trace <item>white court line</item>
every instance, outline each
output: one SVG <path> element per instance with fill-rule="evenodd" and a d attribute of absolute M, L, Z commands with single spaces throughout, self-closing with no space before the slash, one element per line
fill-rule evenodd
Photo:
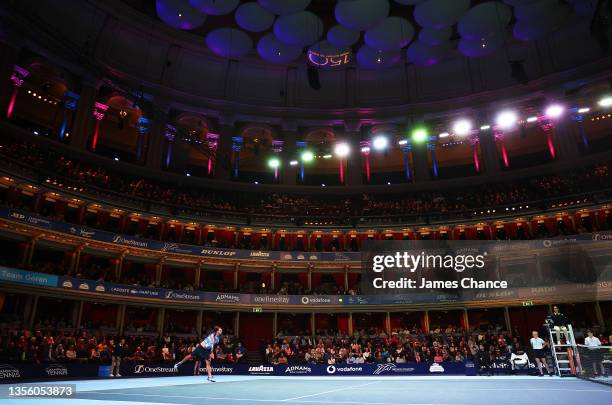
<path fill-rule="evenodd" d="M 282 400 L 282 402 L 293 401 L 299 399 L 311 397 L 331 393 L 338 392 L 355 388 L 365 387 L 366 386 L 378 383 L 380 382 L 380 380 L 376 380 L 368 383 L 350 386 L 335 389 L 312 394 L 289 398 Z"/>
<path fill-rule="evenodd" d="M 455 404 L 433 403 L 407 403 L 385 402 L 366 402 L 344 401 L 329 401 L 301 400 L 292 401 L 292 402 L 301 403 L 327 404 L 338 404 L 361 405 L 461 405 L 459 404 Z"/>
<path fill-rule="evenodd" d="M 200 396 L 161 395 L 153 394 L 120 393 L 115 392 L 111 393 L 101 393 L 97 392 L 88 392 L 103 395 L 115 395 L 138 396 L 147 397 L 170 398 L 195 399 L 220 400 L 225 401 L 240 401 L 263 402 L 285 402 L 289 401 L 297 403 L 328 404 L 336 404 L 341 405 L 345 404 L 354 405 L 461 405 L 459 404 L 431 403 L 412 403 L 368 402 L 342 401 L 335 401 L 323 400 L 319 401 L 315 400 L 297 400 L 287 399 L 283 400 L 273 399 L 263 399 L 241 398 L 220 397 Z M 115 401 L 107 401 L 107 403 L 115 403 Z M 342 389 L 355 388 L 353 387 L 347 387 Z M 139 401 L 137 404 L 145 404 Z M 319 395 L 324 393 L 314 394 L 312 395 Z M 181 404 L 171 404 L 174 405 L 183 405 Z M 100 402 L 105 400 L 96 400 Z M 146 403 L 146 404 L 156 404 L 154 403 Z M 137 402 L 129 402 L 133 404 Z"/>
<path fill-rule="evenodd" d="M 224 400 L 227 401 L 240 401 L 263 402 L 284 402 L 280 399 L 263 399 L 241 398 L 222 397 L 200 396 L 193 396 L 171 395 L 148 394 L 134 393 L 111 392 L 89 391 L 83 391 L 80 393 L 86 393 L 98 395 L 102 396 L 105 395 L 111 395 L 132 396 L 145 397 L 168 398 L 196 399 Z"/>

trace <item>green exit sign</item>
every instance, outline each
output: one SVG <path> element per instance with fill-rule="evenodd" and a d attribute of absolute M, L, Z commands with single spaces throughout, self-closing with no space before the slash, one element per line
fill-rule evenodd
<path fill-rule="evenodd" d="M 261 307 L 253 307 L 252 310 L 254 313 L 259 313 L 263 312 L 263 308 Z"/>
<path fill-rule="evenodd" d="M 533 301 L 523 301 L 522 304 L 524 306 L 532 306 L 534 305 Z"/>

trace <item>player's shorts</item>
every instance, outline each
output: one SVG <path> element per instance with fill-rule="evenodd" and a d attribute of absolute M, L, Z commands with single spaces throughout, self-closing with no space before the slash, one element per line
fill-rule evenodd
<path fill-rule="evenodd" d="M 195 350 L 191 353 L 193 359 L 197 361 L 209 360 L 210 358 L 211 350 L 203 348 L 201 345 L 198 345 Z"/>
<path fill-rule="evenodd" d="M 534 355 L 534 357 L 538 359 L 545 358 L 545 353 L 543 349 L 533 349 Z"/>

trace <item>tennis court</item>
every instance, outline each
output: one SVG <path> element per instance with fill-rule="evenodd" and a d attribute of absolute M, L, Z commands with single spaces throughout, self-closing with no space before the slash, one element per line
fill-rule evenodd
<path fill-rule="evenodd" d="M 77 387 L 77 398 L 68 400 L 75 405 L 177 404 L 226 404 L 230 405 L 269 404 L 304 404 L 407 405 L 476 405 L 536 403 L 540 405 L 576 404 L 605 405 L 612 404 L 612 387 L 574 378 L 515 376 L 475 377 L 453 376 L 409 377 L 307 377 L 220 376 L 215 383 L 207 383 L 204 377 L 167 377 L 74 381 Z M 66 403 L 65 399 L 52 400 L 24 399 L 18 403 L 25 405 L 30 403 L 40 405 Z"/>

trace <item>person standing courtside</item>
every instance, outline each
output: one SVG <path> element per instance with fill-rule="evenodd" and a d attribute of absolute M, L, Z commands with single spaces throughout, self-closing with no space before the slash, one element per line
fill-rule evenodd
<path fill-rule="evenodd" d="M 549 375 L 552 376 L 552 372 L 550 372 L 547 364 L 546 357 L 544 350 L 546 343 L 544 340 L 539 337 L 539 333 L 536 331 L 532 331 L 532 339 L 531 337 L 530 342 L 534 355 L 535 359 L 539 372 L 539 377 L 544 375 L 542 368 L 544 367 Z"/>
<path fill-rule="evenodd" d="M 112 362 L 111 377 L 121 377 L 120 371 L 121 361 L 124 356 L 125 356 L 126 352 L 126 344 L 125 339 L 121 339 L 117 345 L 113 345 L 112 358 Z"/>

